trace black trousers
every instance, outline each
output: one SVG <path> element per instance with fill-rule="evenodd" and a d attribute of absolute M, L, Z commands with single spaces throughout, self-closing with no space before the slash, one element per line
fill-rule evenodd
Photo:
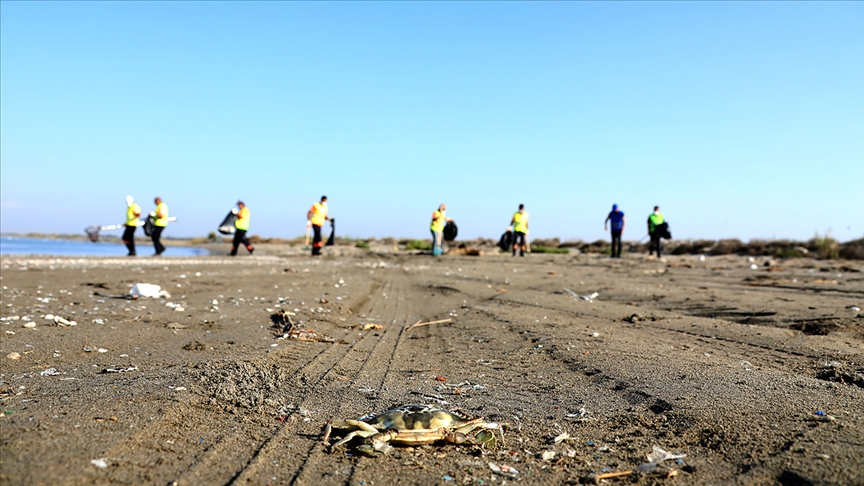
<path fill-rule="evenodd" d="M 611 230 L 611 240 L 612 244 L 611 255 L 614 258 L 620 258 L 622 249 L 622 242 L 621 237 L 622 231 L 618 230 L 619 231 Z"/>
<path fill-rule="evenodd" d="M 231 255 L 236 255 L 238 250 L 239 245 L 242 243 L 247 249 L 250 253 L 254 250 L 249 240 L 246 236 L 247 230 L 236 229 L 232 245 Z"/>
<path fill-rule="evenodd" d="M 165 229 L 161 226 L 154 226 L 151 234 L 151 238 L 153 242 L 156 255 L 159 255 L 165 251 L 165 247 L 162 245 L 160 240 L 162 231 Z"/>
<path fill-rule="evenodd" d="M 314 235 L 313 238 L 312 255 L 319 255 L 321 251 L 321 247 L 323 246 L 321 233 L 322 227 L 321 225 L 314 225 L 313 223 L 312 227 Z"/>
<path fill-rule="evenodd" d="M 519 252 L 524 254 L 524 250 L 526 245 L 526 234 L 522 232 L 514 231 L 513 234 L 513 254 L 515 255 L 517 248 L 521 249 Z"/>
<path fill-rule="evenodd" d="M 132 226 L 126 225 L 122 238 L 123 241 L 129 252 L 127 256 L 132 256 L 136 255 L 134 236 L 137 226 Z"/>
<path fill-rule="evenodd" d="M 661 237 L 658 232 L 654 232 L 649 234 L 650 238 L 649 253 L 649 257 L 655 250 L 658 258 L 661 256 Z"/>

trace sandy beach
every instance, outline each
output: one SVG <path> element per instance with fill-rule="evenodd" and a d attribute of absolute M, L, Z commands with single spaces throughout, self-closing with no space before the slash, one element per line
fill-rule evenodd
<path fill-rule="evenodd" d="M 580 484 L 597 475 L 638 469 L 655 447 L 681 456 L 605 482 L 611 484 L 863 484 L 864 476 L 864 267 L 862 261 L 726 256 L 666 256 L 663 262 L 632 253 L 617 261 L 601 255 L 532 254 L 522 259 L 492 252 L 473 257 L 453 252 L 440 258 L 385 248 L 330 247 L 316 260 L 297 247 L 260 244 L 253 255 L 119 259 L 2 256 L 0 484 L 262 484 Z M 507 425 L 499 447 L 453 444 L 395 448 L 382 457 L 362 457 L 353 443 L 331 451 L 322 441 L 322 428 L 329 420 L 354 418 L 407 403 L 431 404 Z M 272 317 L 284 311 L 314 336 L 308 341 L 286 338 Z M 131 300 L 121 298 L 135 283 L 159 284 L 171 297 Z M 411 324 L 446 321 L 408 329 Z"/>

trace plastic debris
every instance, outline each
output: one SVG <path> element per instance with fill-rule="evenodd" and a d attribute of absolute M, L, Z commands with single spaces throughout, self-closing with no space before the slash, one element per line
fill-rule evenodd
<path fill-rule="evenodd" d="M 157 298 L 170 298 L 170 294 L 158 285 L 146 283 L 137 283 L 130 289 L 129 294 L 132 298 L 136 299 L 140 297 Z"/>
<path fill-rule="evenodd" d="M 40 371 L 40 376 L 51 376 L 60 375 L 61 373 L 54 368 L 49 368 L 45 370 L 41 372 Z"/>
<path fill-rule="evenodd" d="M 582 299 L 586 301 L 591 302 L 598 297 L 599 297 L 599 292 L 595 292 L 589 295 L 584 295 L 580 296 L 581 298 Z"/>
<path fill-rule="evenodd" d="M 108 463 L 106 459 L 107 458 L 98 458 L 100 459 L 95 459 L 90 461 L 90 463 L 97 467 L 102 468 L 104 468 L 103 469 L 108 467 Z"/>
<path fill-rule="evenodd" d="M 686 454 L 673 454 L 668 452 L 657 446 L 653 446 L 651 453 L 647 455 L 648 461 L 651 463 L 660 463 L 667 460 L 674 459 L 678 459 L 686 457 Z"/>
<path fill-rule="evenodd" d="M 821 410 L 817 410 L 813 416 L 809 416 L 808 419 L 813 421 L 824 422 L 830 422 L 836 420 L 836 417 L 832 416 Z"/>
<path fill-rule="evenodd" d="M 135 371 L 139 370 L 137 366 L 133 366 L 129 367 L 122 367 L 104 368 L 102 371 L 103 374 L 112 373 L 121 373 Z"/>
<path fill-rule="evenodd" d="M 552 443 L 558 444 L 559 443 L 566 440 L 570 439 L 571 437 L 568 433 L 564 432 L 557 436 L 552 439 Z"/>
<path fill-rule="evenodd" d="M 515 478 L 519 473 L 516 469 L 508 465 L 504 464 L 500 466 L 496 465 L 495 463 L 489 462 L 488 465 L 490 469 L 494 472 L 498 474 L 506 477 Z"/>
<path fill-rule="evenodd" d="M 543 452 L 542 452 L 541 456 L 544 461 L 548 461 L 552 460 L 555 456 L 556 452 L 552 450 L 548 450 Z"/>

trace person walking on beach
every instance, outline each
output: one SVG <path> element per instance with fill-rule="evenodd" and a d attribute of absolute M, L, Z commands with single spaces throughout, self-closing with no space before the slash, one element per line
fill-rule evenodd
<path fill-rule="evenodd" d="M 452 218 L 448 218 L 446 215 L 446 204 L 441 203 L 437 210 L 433 211 L 430 229 L 433 237 L 432 252 L 433 256 L 440 256 L 443 252 L 443 231 L 448 221 L 453 221 Z"/>
<path fill-rule="evenodd" d="M 513 229 L 513 251 L 512 255 L 516 256 L 517 248 L 519 251 L 519 255 L 523 257 L 526 250 L 526 236 L 529 232 L 529 213 L 524 210 L 524 204 L 519 204 L 519 210 L 513 214 L 510 225 Z"/>
<path fill-rule="evenodd" d="M 241 243 L 245 246 L 249 253 L 252 254 L 254 249 L 246 235 L 249 228 L 250 215 L 250 211 L 243 201 L 237 201 L 237 209 L 231 211 L 237 216 L 234 222 L 235 232 L 230 255 L 232 256 L 236 256 L 238 248 Z"/>
<path fill-rule="evenodd" d="M 656 249 L 657 258 L 661 258 L 661 232 L 657 230 L 659 226 L 664 223 L 665 219 L 664 215 L 659 211 L 659 206 L 655 206 L 653 213 L 649 215 L 647 223 L 650 240 L 649 249 L 649 258 Z"/>
<path fill-rule="evenodd" d="M 611 241 L 612 245 L 611 254 L 611 258 L 621 258 L 622 242 L 621 238 L 626 224 L 624 212 L 619 209 L 617 204 L 613 204 L 611 211 L 604 222 L 604 230 L 609 230 L 609 224 L 611 221 Z"/>
<path fill-rule="evenodd" d="M 139 218 L 141 214 L 141 209 L 139 205 L 134 202 L 134 198 L 129 194 L 126 198 L 127 211 L 126 212 L 125 227 L 122 239 L 128 250 L 128 256 L 135 256 L 136 254 L 134 234 L 139 224 Z"/>
<path fill-rule="evenodd" d="M 162 201 L 160 197 L 156 197 L 154 200 L 156 207 L 155 211 L 150 211 L 150 216 L 154 218 L 154 226 L 151 233 L 151 238 L 153 242 L 156 256 L 160 255 L 165 251 L 165 247 L 160 242 L 162 232 L 168 224 L 169 212 L 167 204 Z"/>
<path fill-rule="evenodd" d="M 315 202 L 307 213 L 307 228 L 311 226 L 314 233 L 312 249 L 312 254 L 313 256 L 321 254 L 321 248 L 323 245 L 321 231 L 324 222 L 333 219 L 328 216 L 327 196 L 322 196 L 319 202 Z"/>

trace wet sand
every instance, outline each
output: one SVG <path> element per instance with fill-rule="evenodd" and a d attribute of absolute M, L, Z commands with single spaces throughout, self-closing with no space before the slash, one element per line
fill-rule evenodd
<path fill-rule="evenodd" d="M 589 474 L 637 469 L 655 446 L 687 457 L 666 461 L 651 473 L 606 480 L 612 484 L 864 484 L 864 315 L 864 265 L 860 262 L 802 259 L 768 262 L 766 258 L 670 256 L 663 262 L 632 254 L 618 260 L 593 255 L 465 256 L 452 253 L 441 258 L 383 249 L 327 248 L 323 257 L 314 260 L 298 247 L 258 245 L 254 256 L 225 257 L 101 258 L 2 257 L 2 311 L 0 357 L 0 484 L 468 484 L 518 482 L 525 484 L 577 484 Z M 321 441 L 322 426 L 333 418 L 354 418 L 404 403 L 430 403 L 507 424 L 504 443 L 496 449 L 470 445 L 400 446 L 381 458 L 361 457 L 353 446 L 330 451 Z M 322 343 L 282 339 L 270 317 L 285 309 L 300 327 L 315 330 Z M 140 282 L 162 285 L 172 297 L 131 301 L 97 295 L 123 295 Z M 42 318 L 46 313 L 77 322 L 69 327 Z M 451 321 L 406 330 L 411 324 L 447 319 Z M 362 330 L 365 324 L 380 324 L 384 329 Z"/>

